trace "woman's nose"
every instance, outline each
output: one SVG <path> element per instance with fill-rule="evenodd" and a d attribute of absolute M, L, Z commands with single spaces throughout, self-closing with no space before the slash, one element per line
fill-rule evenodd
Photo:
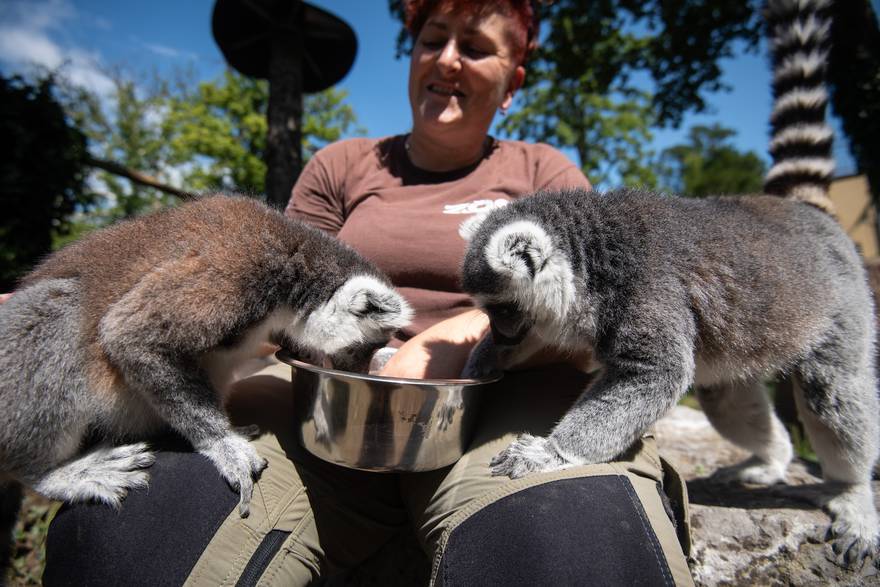
<path fill-rule="evenodd" d="M 458 71 L 461 67 L 460 52 L 457 43 L 454 39 L 450 39 L 443 48 L 438 58 L 437 63 L 442 72 L 447 75 Z"/>

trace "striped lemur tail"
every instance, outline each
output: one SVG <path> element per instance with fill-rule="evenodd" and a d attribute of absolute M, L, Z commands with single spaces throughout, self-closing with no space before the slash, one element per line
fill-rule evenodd
<path fill-rule="evenodd" d="M 773 70 L 772 86 L 774 102 L 771 118 L 771 140 L 769 148 L 773 163 L 765 178 L 764 189 L 766 193 L 809 203 L 833 215 L 834 209 L 828 193 L 830 181 L 834 170 L 832 151 L 833 134 L 825 115 L 828 98 L 826 72 L 830 42 L 831 0 L 768 0 L 766 7 L 766 26 Z"/>

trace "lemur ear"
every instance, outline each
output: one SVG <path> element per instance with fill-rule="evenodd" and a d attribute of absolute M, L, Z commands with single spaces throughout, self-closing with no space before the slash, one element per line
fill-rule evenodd
<path fill-rule="evenodd" d="M 497 272 L 516 278 L 534 280 L 545 266 L 548 260 L 554 254 L 554 246 L 552 240 L 542 228 L 531 221 L 521 220 L 502 227 L 493 234 L 485 250 L 485 257 L 490 266 Z"/>
<path fill-rule="evenodd" d="M 460 236 L 466 241 L 470 241 L 488 215 L 488 212 L 481 212 L 473 215 L 463 221 L 460 225 L 458 231 Z"/>
<path fill-rule="evenodd" d="M 348 294 L 347 309 L 350 313 L 359 319 L 369 320 L 382 329 L 397 329 L 408 324 L 412 316 L 412 310 L 400 294 L 381 281 L 369 276 L 357 276 L 350 279 L 343 287 L 344 291 Z"/>
<path fill-rule="evenodd" d="M 383 281 L 371 275 L 360 274 L 349 278 L 333 294 L 328 301 L 306 315 L 303 322 L 295 321 L 288 334 L 293 342 L 298 342 L 308 348 L 333 356 L 341 352 L 362 359 L 361 346 L 375 351 L 375 345 L 385 344 L 396 330 L 408 324 L 412 316 L 412 310 L 402 296 Z"/>

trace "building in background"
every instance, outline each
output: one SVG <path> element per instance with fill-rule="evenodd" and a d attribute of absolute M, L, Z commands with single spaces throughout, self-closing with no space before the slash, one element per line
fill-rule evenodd
<path fill-rule="evenodd" d="M 866 261 L 876 260 L 880 254 L 878 247 L 878 237 L 876 229 L 876 211 L 871 204 L 870 193 L 866 175 L 852 175 L 835 178 L 832 182 L 830 188 L 830 197 L 836 208 L 839 220 L 849 236 L 854 240 Z"/>

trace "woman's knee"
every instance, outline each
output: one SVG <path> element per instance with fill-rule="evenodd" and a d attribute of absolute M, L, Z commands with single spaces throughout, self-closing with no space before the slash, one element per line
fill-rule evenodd
<path fill-rule="evenodd" d="M 654 528 L 655 520 L 647 512 L 628 476 L 614 474 L 560 479 L 532 486 L 500 498 L 464 519 L 449 532 L 434 577 L 435 585 L 501 584 L 506 585 L 563 585 L 608 584 L 672 585 L 683 583 L 679 578 L 683 556 L 680 552 L 667 553 Z M 669 557 L 680 559 L 670 564 Z M 668 525 L 669 519 L 659 520 Z"/>
<path fill-rule="evenodd" d="M 47 585 L 124 584 L 163 585 L 182 584 L 218 528 L 238 504 L 238 495 L 220 478 L 212 464 L 203 456 L 190 452 L 160 452 L 156 462 L 150 469 L 150 485 L 147 489 L 134 491 L 129 494 L 118 511 L 102 504 L 66 504 L 53 519 L 47 539 L 47 563 L 43 581 Z"/>

